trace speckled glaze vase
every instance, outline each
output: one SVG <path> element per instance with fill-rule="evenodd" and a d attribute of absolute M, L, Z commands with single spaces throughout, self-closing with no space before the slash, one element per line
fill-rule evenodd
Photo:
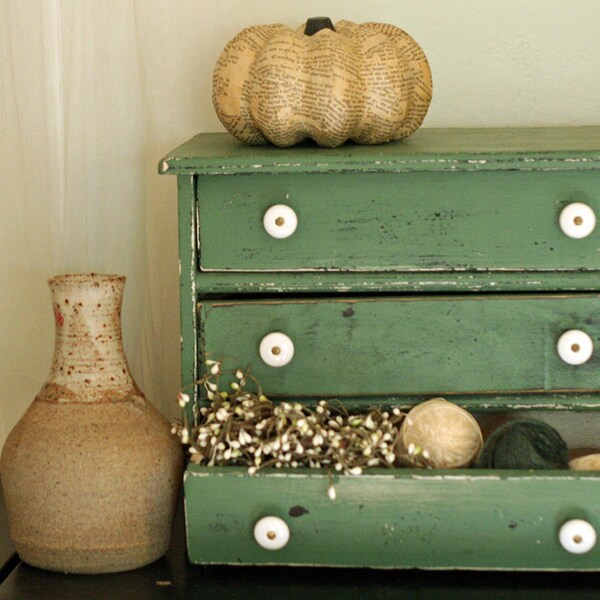
<path fill-rule="evenodd" d="M 77 274 L 53 277 L 50 281 L 56 326 L 55 350 L 49 377 L 34 401 L 9 435 L 2 452 L 0 471 L 13 542 L 22 560 L 34 566 L 56 571 L 79 573 L 103 573 L 135 569 L 156 560 L 166 552 L 181 478 L 183 457 L 179 441 L 171 433 L 169 423 L 146 399 L 131 376 L 122 345 L 120 311 L 125 278 L 119 275 Z"/>

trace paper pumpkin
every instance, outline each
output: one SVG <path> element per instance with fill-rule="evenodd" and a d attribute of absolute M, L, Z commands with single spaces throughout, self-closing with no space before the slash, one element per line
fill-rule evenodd
<path fill-rule="evenodd" d="M 349 139 L 361 144 L 377 144 L 409 136 L 422 124 L 432 97 L 431 71 L 423 50 L 406 32 L 390 24 L 340 21 L 333 26 L 327 18 L 309 19 L 306 26 L 297 30 L 278 24 L 253 26 L 243 30 L 226 45 L 216 64 L 213 76 L 213 103 L 219 119 L 228 131 L 245 144 L 256 145 L 271 143 L 281 147 L 291 146 L 306 138 L 311 138 L 320 146 L 337 147 Z"/>

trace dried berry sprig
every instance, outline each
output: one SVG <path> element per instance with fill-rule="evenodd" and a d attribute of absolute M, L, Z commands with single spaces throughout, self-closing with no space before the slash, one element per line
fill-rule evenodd
<path fill-rule="evenodd" d="M 350 414 L 341 402 L 334 400 L 321 400 L 314 409 L 297 402 L 274 403 L 265 396 L 257 380 L 247 370 L 237 369 L 229 391 L 220 391 L 219 378 L 222 374 L 221 361 L 208 360 L 207 373 L 195 385 L 203 386 L 210 404 L 195 408 L 193 425 L 188 425 L 186 408 L 191 398 L 182 391 L 178 395 L 178 401 L 183 410 L 183 421 L 173 429 L 189 447 L 191 461 L 196 464 L 215 465 L 245 465 L 251 474 L 264 467 L 300 467 L 325 468 L 357 476 L 368 467 L 429 467 L 427 451 L 411 446 L 407 452 L 402 450 L 399 437 L 399 427 L 406 415 L 397 407 L 387 412 L 375 407 L 364 414 Z M 256 394 L 246 389 L 249 381 L 256 385 Z"/>

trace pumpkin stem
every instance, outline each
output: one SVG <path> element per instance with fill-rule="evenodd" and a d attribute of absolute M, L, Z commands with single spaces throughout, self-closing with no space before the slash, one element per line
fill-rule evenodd
<path fill-rule="evenodd" d="M 334 25 L 329 17 L 315 17 L 307 19 L 304 32 L 305 35 L 311 36 L 319 31 L 323 29 L 329 29 L 335 31 Z"/>

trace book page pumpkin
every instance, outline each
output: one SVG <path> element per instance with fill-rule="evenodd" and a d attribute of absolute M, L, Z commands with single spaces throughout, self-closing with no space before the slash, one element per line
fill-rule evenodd
<path fill-rule="evenodd" d="M 295 30 L 280 24 L 252 26 L 243 30 L 226 45 L 216 64 L 213 76 L 213 103 L 219 119 L 228 131 L 245 144 L 252 145 L 271 143 L 281 147 L 291 146 L 306 138 L 311 138 L 320 146 L 337 147 L 349 139 L 361 144 L 377 144 L 409 136 L 421 125 L 431 101 L 432 83 L 430 68 L 424 52 L 411 36 L 393 25 L 378 23 L 357 24 L 347 21 L 338 21 L 333 28 L 329 19 L 309 19 L 306 27 Z"/>

